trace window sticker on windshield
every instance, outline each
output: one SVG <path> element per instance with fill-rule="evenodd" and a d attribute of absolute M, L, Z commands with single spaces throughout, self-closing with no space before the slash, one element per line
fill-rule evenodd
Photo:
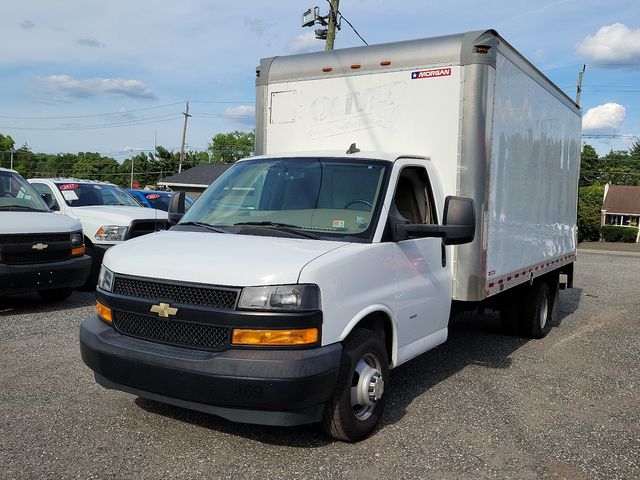
<path fill-rule="evenodd" d="M 332 227 L 335 228 L 344 228 L 345 224 L 344 220 L 340 220 L 334 219 L 332 223 Z"/>
<path fill-rule="evenodd" d="M 356 223 L 360 225 L 366 224 L 367 222 L 365 217 L 361 216 L 356 216 Z"/>
<path fill-rule="evenodd" d="M 73 190 L 78 188 L 78 184 L 72 183 L 70 184 L 65 184 L 59 185 L 59 189 L 64 192 L 64 191 Z"/>
<path fill-rule="evenodd" d="M 160 195 L 158 194 L 149 194 L 144 197 L 150 200 L 156 199 L 160 197 Z"/>
<path fill-rule="evenodd" d="M 66 201 L 71 201 L 78 200 L 78 197 L 75 191 L 71 190 L 64 190 L 61 192 Z"/>

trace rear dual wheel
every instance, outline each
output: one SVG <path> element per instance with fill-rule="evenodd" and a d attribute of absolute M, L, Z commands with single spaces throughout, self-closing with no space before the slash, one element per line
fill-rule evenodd
<path fill-rule="evenodd" d="M 517 287 L 510 291 L 505 293 L 500 308 L 500 318 L 503 329 L 508 333 L 527 337 L 540 339 L 546 336 L 555 322 L 558 306 L 558 294 L 557 277 L 552 276 L 548 279 L 534 281 L 533 285 L 525 285 Z"/>
<path fill-rule="evenodd" d="M 356 329 L 344 343 L 342 358 L 335 389 L 326 407 L 322 425 L 323 431 L 328 435 L 339 440 L 350 442 L 361 440 L 371 434 L 377 425 L 384 409 L 385 401 L 384 390 L 389 378 L 388 357 L 383 340 L 379 334 L 367 329 Z"/>

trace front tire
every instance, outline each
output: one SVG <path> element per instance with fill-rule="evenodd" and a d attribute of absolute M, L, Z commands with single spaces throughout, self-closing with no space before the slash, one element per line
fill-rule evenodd
<path fill-rule="evenodd" d="M 335 389 L 326 407 L 322 425 L 323 432 L 336 439 L 347 442 L 354 442 L 365 438 L 371 434 L 377 425 L 384 409 L 385 401 L 384 390 L 389 378 L 388 358 L 383 339 L 379 334 L 367 329 L 357 329 L 347 339 L 344 344 L 340 368 Z"/>

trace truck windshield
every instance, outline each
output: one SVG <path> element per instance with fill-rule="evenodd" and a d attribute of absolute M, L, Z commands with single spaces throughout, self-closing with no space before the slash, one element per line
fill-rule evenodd
<path fill-rule="evenodd" d="M 286 158 L 251 160 L 237 163 L 211 185 L 185 215 L 180 223 L 204 223 L 220 227 L 250 225 L 257 226 L 293 228 L 314 232 L 318 237 L 352 236 L 369 237 L 384 193 L 385 178 L 389 167 L 386 162 L 371 160 L 358 160 L 335 158 Z"/>
<path fill-rule="evenodd" d="M 0 211 L 49 211 L 49 209 L 44 201 L 31 185 L 24 180 L 21 176 L 13 172 L 7 171 L 0 171 Z"/>
<path fill-rule="evenodd" d="M 67 204 L 72 207 L 76 207 L 102 205 L 120 205 L 141 207 L 127 192 L 114 185 L 93 183 L 68 183 L 56 182 L 55 185 L 60 191 Z"/>

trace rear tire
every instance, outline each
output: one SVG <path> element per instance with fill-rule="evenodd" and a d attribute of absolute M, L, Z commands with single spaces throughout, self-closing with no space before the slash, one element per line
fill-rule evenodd
<path fill-rule="evenodd" d="M 336 439 L 347 442 L 355 442 L 365 438 L 371 434 L 377 425 L 384 409 L 385 401 L 384 391 L 389 379 L 388 358 L 383 339 L 379 334 L 367 329 L 356 329 L 344 342 L 340 368 L 334 392 L 327 404 L 321 426 L 326 434 Z"/>
<path fill-rule="evenodd" d="M 554 299 L 551 290 L 546 282 L 541 280 L 536 282 L 531 286 L 525 301 L 524 309 L 522 313 L 521 324 L 522 335 L 532 338 L 540 339 L 546 336 L 552 327 L 552 312 L 554 304 Z"/>
<path fill-rule="evenodd" d="M 41 298 L 46 301 L 61 301 L 66 299 L 72 294 L 73 290 L 70 288 L 58 288 L 60 289 L 45 290 L 37 292 Z"/>

